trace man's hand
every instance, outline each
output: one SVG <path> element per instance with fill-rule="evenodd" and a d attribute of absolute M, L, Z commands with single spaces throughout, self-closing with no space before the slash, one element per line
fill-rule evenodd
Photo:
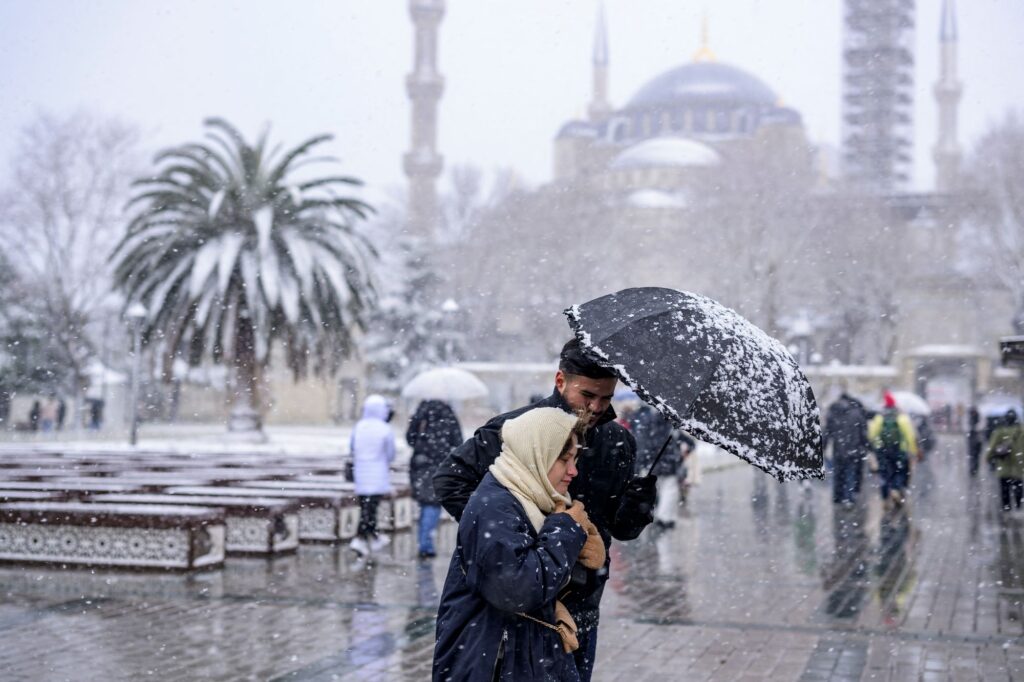
<path fill-rule="evenodd" d="M 624 491 L 624 495 L 639 506 L 647 506 L 648 510 L 655 506 L 657 497 L 657 477 L 652 475 L 641 477 L 637 477 L 631 480 Z"/>
<path fill-rule="evenodd" d="M 554 513 L 567 513 L 576 523 L 585 528 L 590 524 L 589 517 L 582 501 L 577 500 L 572 503 L 572 505 L 567 508 L 564 503 L 558 502 L 555 507 Z"/>

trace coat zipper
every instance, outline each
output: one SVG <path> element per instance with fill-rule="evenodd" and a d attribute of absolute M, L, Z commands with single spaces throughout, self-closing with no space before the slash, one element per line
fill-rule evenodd
<path fill-rule="evenodd" d="M 497 682 L 500 678 L 502 665 L 504 657 L 506 644 L 508 639 L 507 628 L 503 628 L 502 639 L 496 657 L 494 671 L 492 677 L 492 682 Z"/>

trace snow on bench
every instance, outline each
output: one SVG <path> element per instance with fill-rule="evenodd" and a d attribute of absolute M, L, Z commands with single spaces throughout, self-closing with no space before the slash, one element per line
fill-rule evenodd
<path fill-rule="evenodd" d="M 336 542 L 354 537 L 358 518 L 358 504 L 354 495 L 334 491 L 314 490 L 287 490 L 225 486 L 177 486 L 165 488 L 164 493 L 177 495 L 218 496 L 263 498 L 267 497 L 282 498 L 296 501 L 299 505 L 299 540 L 304 541 Z M 355 521 L 351 520 L 354 509 Z"/>
<path fill-rule="evenodd" d="M 410 528 L 412 524 L 413 504 L 409 486 L 393 485 L 393 492 L 384 498 L 378 513 L 378 527 L 382 530 L 401 530 Z M 235 485 L 244 488 L 264 489 L 276 495 L 278 491 L 311 490 L 326 490 L 349 494 L 355 497 L 355 484 L 342 480 L 331 481 L 262 481 L 240 482 Z M 358 523 L 358 509 L 356 509 L 356 519 Z"/>
<path fill-rule="evenodd" d="M 0 561 L 130 567 L 145 567 L 187 570 L 221 565 L 224 558 L 225 526 L 224 512 L 217 509 L 191 506 L 42 502 L 0 503 Z"/>
<path fill-rule="evenodd" d="M 98 494 L 87 497 L 88 502 L 111 503 L 181 505 L 224 509 L 226 526 L 226 553 L 231 554 L 277 554 L 296 551 L 299 543 L 299 516 L 300 506 L 297 501 L 282 498 L 231 496 L 195 496 L 171 494 Z"/>

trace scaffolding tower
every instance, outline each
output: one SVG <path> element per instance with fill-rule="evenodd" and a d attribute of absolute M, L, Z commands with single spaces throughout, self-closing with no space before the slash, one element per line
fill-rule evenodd
<path fill-rule="evenodd" d="M 844 0 L 842 136 L 843 144 L 843 174 L 849 180 L 870 191 L 889 193 L 905 189 L 910 179 L 913 140 L 914 0 Z"/>

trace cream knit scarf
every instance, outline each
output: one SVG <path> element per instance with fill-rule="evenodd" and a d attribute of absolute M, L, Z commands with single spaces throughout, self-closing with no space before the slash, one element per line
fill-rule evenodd
<path fill-rule="evenodd" d="M 547 515 L 553 512 L 557 503 L 571 504 L 570 496 L 559 493 L 548 480 L 547 473 L 559 456 L 578 418 L 558 408 L 545 407 L 533 409 L 504 423 L 501 434 L 503 442 L 501 454 L 489 468 L 494 477 L 519 500 L 535 530 L 539 531 Z"/>

